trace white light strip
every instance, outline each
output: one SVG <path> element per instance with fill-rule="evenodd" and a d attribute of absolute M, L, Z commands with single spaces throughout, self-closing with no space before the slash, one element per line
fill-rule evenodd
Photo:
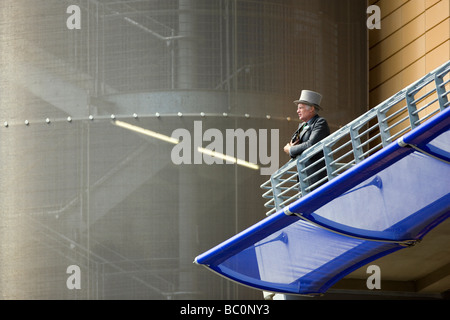
<path fill-rule="evenodd" d="M 239 159 L 213 151 L 214 150 L 207 149 L 200 147 L 198 147 L 198 151 L 205 154 L 228 161 L 229 162 L 235 163 L 242 166 L 256 170 L 259 170 L 259 166 L 256 164 Z"/>
<path fill-rule="evenodd" d="M 179 140 L 159 133 L 146 129 L 139 127 L 140 126 L 135 126 L 125 122 L 119 121 L 114 121 L 114 124 L 118 126 L 132 131 L 152 137 L 160 140 L 174 144 L 178 144 Z"/>

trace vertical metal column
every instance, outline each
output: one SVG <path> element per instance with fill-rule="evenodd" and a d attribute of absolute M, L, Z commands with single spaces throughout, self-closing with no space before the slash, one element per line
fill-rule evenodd
<path fill-rule="evenodd" d="M 197 234 L 198 224 L 197 219 L 198 213 L 202 210 L 199 206 L 201 202 L 198 198 L 202 196 L 197 188 L 198 173 L 193 166 L 179 166 L 179 207 L 178 211 L 179 215 L 178 223 L 179 259 L 179 275 L 178 279 L 179 283 L 176 295 L 176 299 L 195 299 L 196 286 L 198 282 L 195 270 L 192 269 L 193 263 L 193 258 L 198 253 Z"/>
<path fill-rule="evenodd" d="M 179 0 L 179 18 L 178 16 L 179 34 L 180 38 L 178 42 L 178 65 L 176 69 L 177 75 L 177 89 L 193 89 L 197 88 L 197 65 L 196 61 L 197 57 L 196 50 L 197 52 L 196 33 L 196 25 L 195 0 Z"/>
<path fill-rule="evenodd" d="M 195 200 L 199 195 L 196 187 L 197 176 L 192 166 L 180 166 L 179 171 L 179 225 L 178 230 L 179 240 L 179 277 L 178 298 L 193 298 L 194 291 L 197 281 L 194 271 L 188 267 L 192 265 L 192 260 L 195 255 L 197 238 L 196 234 L 197 226 L 198 201 Z M 179 33 L 177 64 L 175 71 L 177 72 L 176 89 L 194 89 L 197 87 L 196 70 L 196 57 L 197 59 L 195 37 L 196 31 L 195 0 L 179 0 L 179 15 L 178 17 Z"/>

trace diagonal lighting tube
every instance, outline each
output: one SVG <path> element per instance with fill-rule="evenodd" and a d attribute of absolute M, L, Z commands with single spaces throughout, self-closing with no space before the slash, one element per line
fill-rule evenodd
<path fill-rule="evenodd" d="M 260 169 L 258 168 L 260 167 L 256 164 L 249 162 L 230 156 L 219 153 L 213 150 L 207 149 L 198 146 L 197 150 L 202 153 L 206 154 L 210 156 L 222 159 L 227 161 L 233 163 L 250 168 L 256 170 Z"/>
<path fill-rule="evenodd" d="M 117 126 L 145 135 L 173 144 L 178 144 L 180 141 L 177 139 L 150 130 L 121 121 L 115 120 L 113 123 Z M 256 170 L 259 170 L 259 165 L 249 162 L 230 156 L 208 149 L 199 147 L 197 149 L 198 152 L 206 154 L 210 156 L 222 159 L 232 163 Z"/>
<path fill-rule="evenodd" d="M 159 133 L 137 126 L 121 121 L 116 120 L 115 122 L 114 120 L 114 124 L 118 126 L 132 131 L 152 137 L 160 140 L 174 144 L 178 144 L 179 140 Z"/>

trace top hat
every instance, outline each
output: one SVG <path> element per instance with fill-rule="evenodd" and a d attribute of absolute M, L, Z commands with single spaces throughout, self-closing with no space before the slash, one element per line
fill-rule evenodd
<path fill-rule="evenodd" d="M 300 103 L 301 103 L 313 106 L 320 110 L 321 110 L 320 103 L 321 103 L 322 95 L 316 92 L 308 90 L 302 90 L 301 94 L 299 99 L 294 101 L 295 106 L 296 105 Z"/>

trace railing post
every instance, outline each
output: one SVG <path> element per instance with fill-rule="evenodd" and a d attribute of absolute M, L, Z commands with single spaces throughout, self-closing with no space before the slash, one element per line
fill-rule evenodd
<path fill-rule="evenodd" d="M 332 155 L 332 150 L 331 146 L 328 146 L 328 139 L 324 141 L 323 148 L 324 159 L 325 161 L 328 179 L 329 181 L 336 177 L 336 174 L 333 174 L 334 170 L 335 171 L 333 166 L 332 163 L 334 159 Z"/>
<path fill-rule="evenodd" d="M 449 105 L 449 101 L 446 94 L 445 87 L 442 75 L 436 73 L 435 75 L 435 79 L 436 91 L 438 98 L 440 111 L 442 111 Z"/>
<path fill-rule="evenodd" d="M 306 195 L 308 192 L 306 188 L 308 187 L 308 183 L 303 180 L 305 180 L 307 176 L 306 172 L 302 172 L 305 168 L 305 162 L 307 161 L 300 161 L 305 157 L 299 156 L 296 161 L 297 166 L 299 183 L 300 189 L 302 195 Z"/>
<path fill-rule="evenodd" d="M 351 140 L 355 164 L 359 163 L 361 161 L 360 157 L 363 153 L 362 149 L 361 148 L 361 141 L 359 136 L 358 138 L 359 132 L 359 130 L 354 129 L 353 126 L 350 126 L 349 131 L 350 136 Z"/>
<path fill-rule="evenodd" d="M 280 179 L 275 179 L 273 174 L 270 179 L 271 180 L 273 199 L 274 199 L 274 203 L 276 210 L 276 211 L 280 210 L 280 202 L 279 197 L 280 191 L 277 187 L 277 185 L 281 182 Z"/>
<path fill-rule="evenodd" d="M 407 104 L 407 107 L 411 130 L 415 129 L 419 124 L 419 117 L 417 113 L 416 114 L 417 108 L 416 104 L 414 101 L 414 95 L 411 93 L 415 91 L 415 87 L 410 87 L 412 88 L 408 89 L 405 95 L 405 99 Z"/>
<path fill-rule="evenodd" d="M 377 116 L 380 135 L 382 142 L 382 146 L 385 147 L 390 143 L 389 140 L 390 134 L 387 122 L 385 121 L 386 119 L 386 113 L 381 111 L 383 107 L 381 107 L 377 109 Z"/>

